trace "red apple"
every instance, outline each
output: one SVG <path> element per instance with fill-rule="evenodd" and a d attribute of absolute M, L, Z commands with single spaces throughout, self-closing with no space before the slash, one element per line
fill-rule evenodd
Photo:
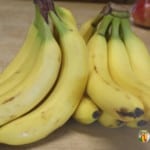
<path fill-rule="evenodd" d="M 131 13 L 134 23 L 142 26 L 149 27 L 150 27 L 150 0 L 137 0 L 132 9 Z"/>

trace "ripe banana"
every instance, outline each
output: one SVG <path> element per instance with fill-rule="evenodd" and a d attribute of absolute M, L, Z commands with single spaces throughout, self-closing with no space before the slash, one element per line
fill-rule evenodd
<path fill-rule="evenodd" d="M 77 29 L 77 23 L 74 16 L 73 15 L 70 10 L 64 7 L 59 6 L 55 6 L 55 10 L 58 15 L 62 20 L 63 22 L 69 26 L 71 26 L 72 30 L 73 28 L 76 29 Z"/>
<path fill-rule="evenodd" d="M 37 44 L 38 36 L 34 38 L 37 39 L 37 40 L 33 41 L 33 42 L 30 48 L 30 51 L 27 50 L 27 53 L 30 53 L 28 57 L 26 57 L 26 58 L 21 66 L 17 68 L 16 72 L 15 72 L 6 80 L 2 83 L 0 85 L 0 103 L 2 102 L 3 104 L 4 100 L 9 99 L 9 92 L 10 90 L 12 94 L 12 91 L 17 87 L 15 86 L 19 86 L 23 83 L 21 82 L 26 82 L 24 81 L 27 75 L 31 73 L 35 62 L 37 57 L 37 54 L 40 53 L 36 50 L 38 49 L 40 45 L 40 40 Z M 8 98 L 4 98 L 4 95 L 8 96 L 6 97 Z M 15 95 L 11 95 L 12 98 Z"/>
<path fill-rule="evenodd" d="M 29 56 L 32 51 L 34 41 L 35 43 L 35 38 L 37 35 L 37 30 L 34 24 L 35 23 L 32 23 L 26 36 L 26 38 L 24 42 L 22 47 L 21 48 L 18 52 L 16 56 L 13 59 L 0 74 L 0 84 L 1 84 L 11 77 L 12 75 L 17 73 L 23 64 L 27 57 L 29 57 Z"/>
<path fill-rule="evenodd" d="M 146 46 L 142 40 L 132 31 L 130 23 L 128 18 L 126 19 L 121 19 L 121 24 L 123 36 L 123 40 L 130 60 L 131 66 L 133 70 L 139 78 L 143 83 L 148 85 L 149 87 L 150 85 L 150 54 Z"/>
<path fill-rule="evenodd" d="M 56 13 L 64 24 L 68 24 L 66 25 L 72 30 L 78 30 L 77 24 L 75 18 L 69 9 L 62 7 L 58 6 L 54 6 L 55 11 Z M 54 31 L 53 34 L 55 37 L 55 38 L 59 43 L 59 34 L 55 26 L 53 26 Z"/>
<path fill-rule="evenodd" d="M 113 116 L 109 113 L 105 111 L 104 110 L 98 119 L 98 122 L 103 126 L 109 128 L 116 128 L 123 127 L 126 123 L 124 121 L 120 120 L 117 118 Z"/>
<path fill-rule="evenodd" d="M 132 121 L 128 122 L 126 122 L 126 126 L 132 128 L 142 128 L 147 126 L 149 122 L 150 119 L 145 116 L 141 116 L 143 117 L 140 117 Z"/>
<path fill-rule="evenodd" d="M 80 32 L 86 43 L 88 43 L 89 40 L 95 31 L 97 26 L 103 17 L 104 16 L 108 14 L 111 10 L 110 4 L 107 4 L 98 14 L 96 17 L 93 17 L 85 22 L 85 23 L 82 24 L 80 28 Z"/>
<path fill-rule="evenodd" d="M 52 11 L 50 14 L 55 26 L 59 32 L 63 58 L 62 61 L 62 66 L 59 78 L 53 90 L 48 97 L 44 100 L 42 104 L 35 109 L 29 113 L 15 120 L 0 128 L 0 143 L 6 143 L 12 145 L 20 145 L 35 142 L 45 137 L 63 125 L 71 116 L 74 112 L 78 105 L 85 89 L 88 74 L 87 51 L 85 43 L 78 32 L 73 30 L 68 29 L 66 25 L 62 22 L 57 17 Z"/>
<path fill-rule="evenodd" d="M 89 59 L 90 73 L 87 85 L 87 92 L 88 94 L 92 99 L 102 110 L 106 111 L 122 120 L 132 120 L 136 117 L 137 117 L 141 116 L 144 112 L 144 107 L 142 103 L 139 99 L 128 92 L 119 87 L 112 79 L 109 72 L 108 68 L 107 47 L 107 42 L 105 36 L 105 34 L 112 19 L 112 17 L 108 15 L 103 18 L 99 27 L 93 36 L 92 36 L 87 45 L 89 52 Z"/>
<path fill-rule="evenodd" d="M 81 35 L 84 39 L 87 44 L 89 40 L 92 35 L 93 34 L 96 27 L 95 27 L 92 25 L 94 21 L 95 18 L 92 18 L 86 21 L 86 22 L 81 25 L 80 29 L 80 33 Z"/>
<path fill-rule="evenodd" d="M 91 99 L 87 96 L 83 96 L 74 114 L 73 115 L 73 119 L 74 119 L 78 122 L 82 124 L 87 124 L 85 125 L 93 123 L 99 118 L 100 114 L 100 110 Z"/>
<path fill-rule="evenodd" d="M 133 71 L 131 67 L 131 66 L 127 52 L 124 44 L 120 37 L 119 32 L 120 23 L 120 19 L 115 17 L 113 20 L 112 27 L 112 31 L 111 36 L 108 42 L 108 53 L 109 69 L 113 79 L 117 83 L 123 88 L 134 94 L 135 96 L 139 97 L 144 105 L 145 109 L 145 113 L 149 116 L 150 116 L 150 107 L 149 98 L 150 96 L 149 87 L 144 84 L 141 82 Z"/>
<path fill-rule="evenodd" d="M 60 49 L 57 43 L 53 37 L 48 26 L 40 14 L 38 9 L 36 9 L 36 17 L 35 24 L 39 30 L 37 44 L 41 41 L 41 44 L 39 48 L 38 48 L 36 52 L 40 51 L 39 52 L 39 54 L 38 59 L 34 67 L 32 72 L 27 77 L 22 85 L 23 86 L 23 90 L 18 93 L 13 97 L 12 97 L 0 105 L 0 125 L 2 125 L 8 122 L 17 118 L 26 113 L 36 106 L 38 103 L 42 101 L 42 100 L 52 88 L 57 78 L 59 71 L 61 62 L 60 60 L 61 56 Z"/>

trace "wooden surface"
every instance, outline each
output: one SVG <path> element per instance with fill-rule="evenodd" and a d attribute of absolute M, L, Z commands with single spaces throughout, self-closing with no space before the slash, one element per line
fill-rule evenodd
<path fill-rule="evenodd" d="M 139 129 L 130 129 L 125 127 L 118 129 L 111 129 L 105 128 L 101 126 L 97 123 L 87 126 L 79 124 L 72 120 L 70 120 L 61 128 L 46 138 L 36 143 L 25 146 L 11 147 L 13 146 L 0 145 L 0 150 L 127 150 L 125 149 L 132 150 L 150 150 L 150 142 L 145 144 L 138 142 L 138 135 Z M 15 55 L 21 46 L 29 26 L 34 16 L 34 7 L 31 0 L 0 0 L 0 69 L 2 70 L 7 64 Z M 96 15 L 103 6 L 102 4 L 82 3 L 56 2 L 58 4 L 65 7 L 71 9 L 77 20 L 79 27 L 81 23 L 82 23 L 92 16 Z M 146 30 L 133 26 L 133 28 L 136 32 L 145 42 L 147 46 L 150 50 L 150 30 Z M 144 129 L 147 129 L 150 133 L 150 127 Z M 130 8 L 130 6 L 123 6 L 126 8 Z"/>

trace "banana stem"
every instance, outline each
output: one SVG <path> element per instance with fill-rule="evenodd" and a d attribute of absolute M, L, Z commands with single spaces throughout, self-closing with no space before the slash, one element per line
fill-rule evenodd
<path fill-rule="evenodd" d="M 54 24 L 58 31 L 61 37 L 62 36 L 67 32 L 65 31 L 68 31 L 67 27 L 65 25 L 61 20 L 60 17 L 56 16 L 58 15 L 56 14 L 52 11 L 51 10 L 49 14 L 52 19 Z"/>
<path fill-rule="evenodd" d="M 98 24 L 103 18 L 104 16 L 109 14 L 111 12 L 111 8 L 109 2 L 99 13 L 94 20 L 92 24 L 93 27 L 96 28 Z"/>
<path fill-rule="evenodd" d="M 132 31 L 129 19 L 127 18 L 125 19 L 121 19 L 121 31 L 122 31 L 124 36 L 122 37 L 124 38 L 130 34 L 132 33 Z"/>
<path fill-rule="evenodd" d="M 47 0 L 33 0 L 35 5 L 39 7 L 41 13 L 47 23 L 48 23 L 48 11 L 49 9 L 47 4 Z"/>
<path fill-rule="evenodd" d="M 35 6 L 35 18 L 34 23 L 38 30 L 38 32 L 39 36 L 43 39 L 46 39 L 53 38 L 53 36 L 49 27 L 49 26 L 42 15 L 40 11 L 40 9 L 36 4 Z"/>
<path fill-rule="evenodd" d="M 49 11 L 54 11 L 55 13 L 55 8 L 53 0 L 33 0 L 36 6 L 37 5 L 38 6 L 42 15 L 45 19 L 45 20 L 48 24 L 48 15 Z"/>
<path fill-rule="evenodd" d="M 111 15 L 108 15 L 104 16 L 104 17 L 101 22 L 97 29 L 98 34 L 105 36 L 107 30 L 113 18 Z"/>
<path fill-rule="evenodd" d="M 116 17 L 114 17 L 112 23 L 112 29 L 111 33 L 112 31 L 111 36 L 113 38 L 120 38 L 119 32 L 120 24 L 120 19 Z"/>

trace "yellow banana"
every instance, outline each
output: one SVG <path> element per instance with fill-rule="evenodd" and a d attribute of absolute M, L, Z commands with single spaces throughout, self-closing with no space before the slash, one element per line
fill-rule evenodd
<path fill-rule="evenodd" d="M 63 23 L 67 25 L 71 30 L 78 30 L 77 24 L 75 18 L 69 9 L 59 6 L 54 6 L 55 11 L 58 16 L 60 17 L 61 21 L 63 21 Z M 53 26 L 54 30 L 54 33 L 53 33 L 55 37 L 55 38 L 59 43 L 59 34 L 55 26 Z"/>
<path fill-rule="evenodd" d="M 35 38 L 37 35 L 37 30 L 34 24 L 35 23 L 32 23 L 26 36 L 26 38 L 24 42 L 22 47 L 21 48 L 18 52 L 16 56 L 13 59 L 0 74 L 0 84 L 1 84 L 11 77 L 12 75 L 17 73 L 22 65 L 23 65 L 25 60 L 26 60 L 27 56 L 28 58 L 31 52 L 32 54 L 33 43 L 35 42 Z"/>
<path fill-rule="evenodd" d="M 61 22 L 53 12 L 51 12 L 51 16 L 53 21 L 59 32 L 63 58 L 62 66 L 59 78 L 53 90 L 48 97 L 44 100 L 42 104 L 35 109 L 29 113 L 15 120 L 0 128 L 0 143 L 6 143 L 12 145 L 20 145 L 35 142 L 45 137 L 60 127 L 71 117 L 78 105 L 83 94 L 87 80 L 88 73 L 87 52 L 86 46 L 83 40 L 78 32 L 73 30 L 68 29 L 66 25 Z"/>
<path fill-rule="evenodd" d="M 77 29 L 77 23 L 74 16 L 73 15 L 70 10 L 64 7 L 60 6 L 55 6 L 55 10 L 58 15 L 66 25 L 67 23 L 69 27 L 70 25 L 72 29 L 75 28 L 73 29 Z"/>
<path fill-rule="evenodd" d="M 38 44 L 37 41 L 38 41 L 38 36 L 34 38 L 36 39 L 34 42 L 33 41 L 31 48 L 30 46 L 30 51 L 26 50 L 28 51 L 26 52 L 31 54 L 25 59 L 24 58 L 24 62 L 20 67 L 18 66 L 17 70 L 6 80 L 0 84 L 0 103 L 3 102 L 1 103 L 5 102 L 3 100 L 9 99 L 9 95 L 8 93 L 10 90 L 12 94 L 12 91 L 17 87 L 15 86 L 19 86 L 23 83 L 21 82 L 26 82 L 24 81 L 27 75 L 31 73 L 35 62 L 38 54 L 39 53 L 37 49 L 39 49 L 40 43 L 40 39 Z M 7 95 L 7 98 L 4 98 L 4 95 Z M 13 97 L 13 95 L 10 96 Z"/>
<path fill-rule="evenodd" d="M 91 24 L 93 23 L 95 18 L 92 18 L 86 21 L 86 22 L 81 25 L 80 30 L 81 35 L 84 39 L 86 43 L 87 43 L 90 38 L 94 32 L 96 27 L 95 27 Z"/>
<path fill-rule="evenodd" d="M 132 128 L 142 128 L 147 126 L 149 122 L 150 119 L 145 116 L 141 116 L 143 117 L 140 117 L 136 119 L 135 119 L 132 121 L 126 122 L 126 126 Z"/>
<path fill-rule="evenodd" d="M 41 41 L 42 41 L 40 47 L 38 48 L 39 54 L 37 62 L 36 62 L 32 72 L 27 77 L 23 85 L 22 84 L 23 88 L 21 92 L 20 90 L 18 94 L 8 100 L 4 103 L 0 105 L 0 125 L 2 125 L 10 121 L 15 119 L 31 110 L 33 108 L 40 102 L 42 101 L 42 100 L 51 89 L 53 86 L 57 78 L 59 71 L 61 62 L 60 60 L 61 56 L 60 49 L 58 45 L 50 32 L 49 27 L 41 16 L 39 12 L 37 10 L 36 12 L 36 18 L 35 23 L 38 29 L 39 29 L 38 36 L 37 44 Z"/>
<path fill-rule="evenodd" d="M 129 61 L 130 59 L 131 66 L 133 70 L 139 78 L 143 83 L 148 85 L 149 87 L 150 85 L 150 54 L 148 50 L 148 49 L 144 43 L 134 32 L 131 28 L 131 26 L 128 18 L 126 19 L 121 19 L 121 24 L 123 36 L 123 40 L 125 44 L 126 49 L 129 56 Z"/>
<path fill-rule="evenodd" d="M 100 115 L 100 111 L 99 109 L 92 100 L 93 99 L 91 99 L 87 96 L 83 96 L 74 114 L 73 115 L 73 119 L 74 119 L 78 122 L 82 124 L 90 124 L 94 122 L 98 119 Z"/>
<path fill-rule="evenodd" d="M 133 120 L 135 116 L 136 117 L 137 117 L 141 116 L 144 112 L 144 107 L 141 101 L 136 97 L 128 92 L 124 90 L 114 82 L 113 81 L 110 75 L 108 67 L 107 48 L 107 42 L 105 37 L 105 33 L 112 19 L 112 17 L 108 15 L 104 17 L 99 27 L 93 36 L 92 36 L 87 45 L 88 47 L 89 53 L 90 73 L 87 86 L 87 92 L 88 94 L 92 99 L 102 110 L 107 111 L 111 114 L 123 120 Z"/>
<path fill-rule="evenodd" d="M 97 16 L 93 17 L 85 22 L 85 23 L 82 24 L 80 28 L 80 32 L 86 43 L 88 42 L 88 41 L 95 31 L 97 26 L 103 17 L 108 14 L 111 10 L 110 4 L 107 4 L 98 14 Z"/>
<path fill-rule="evenodd" d="M 117 118 L 113 116 L 109 113 L 105 111 L 104 110 L 98 119 L 98 122 L 103 126 L 109 128 L 116 128 L 123 127 L 126 123 L 124 121 L 120 120 Z"/>

